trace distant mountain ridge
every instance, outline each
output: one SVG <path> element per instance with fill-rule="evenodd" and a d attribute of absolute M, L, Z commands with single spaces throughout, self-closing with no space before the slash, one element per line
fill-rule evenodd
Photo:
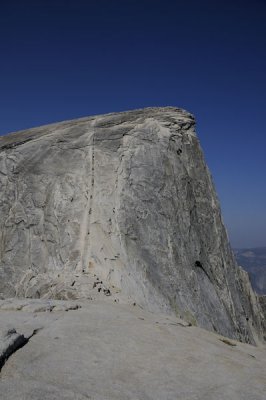
<path fill-rule="evenodd" d="M 251 282 L 253 288 L 258 294 L 262 295 L 266 295 L 266 247 L 257 247 L 259 248 L 254 248 L 234 249 L 235 256 L 238 264 L 246 271 L 248 272 Z"/>

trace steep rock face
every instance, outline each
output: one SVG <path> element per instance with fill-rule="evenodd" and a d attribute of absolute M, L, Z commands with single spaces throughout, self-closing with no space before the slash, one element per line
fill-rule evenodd
<path fill-rule="evenodd" d="M 1 192 L 0 207 L 1 239 L 0 291 L 4 297 L 19 296 L 42 297 L 47 295 L 52 287 L 61 291 L 64 285 L 68 294 L 69 276 L 96 275 L 140 304 L 152 310 L 174 311 L 178 316 L 208 329 L 217 331 L 227 336 L 250 342 L 254 342 L 254 332 L 261 336 L 266 324 L 258 302 L 250 296 L 242 272 L 235 263 L 221 218 L 218 200 L 194 130 L 194 120 L 191 114 L 179 109 L 170 108 L 152 108 L 81 119 L 20 132 L 0 139 L 0 166 Z"/>

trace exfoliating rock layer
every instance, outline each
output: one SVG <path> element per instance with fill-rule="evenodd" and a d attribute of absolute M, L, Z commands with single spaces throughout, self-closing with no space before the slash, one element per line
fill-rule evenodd
<path fill-rule="evenodd" d="M 31 129 L 0 138 L 0 183 L 1 187 L 0 206 L 0 291 L 2 298 L 27 297 L 62 300 L 90 298 L 95 292 L 110 296 L 118 294 L 151 311 L 172 313 L 188 322 L 235 339 L 251 343 L 264 336 L 265 321 L 259 301 L 251 288 L 246 273 L 236 265 L 222 220 L 218 199 L 195 132 L 195 121 L 192 115 L 178 108 L 167 107 L 145 109 L 85 118 Z"/>

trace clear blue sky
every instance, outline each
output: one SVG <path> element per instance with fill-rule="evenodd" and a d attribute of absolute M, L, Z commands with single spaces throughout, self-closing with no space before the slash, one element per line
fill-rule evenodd
<path fill-rule="evenodd" d="M 234 247 L 266 246 L 266 26 L 266 0 L 200 0 L 174 0 L 72 1 L 55 0 L 29 1 L 1 0 L 0 11 L 0 134 L 62 120 L 95 114 L 151 106 L 173 105 L 187 109 L 195 115 L 197 120 L 197 131 L 216 185 L 231 242 Z"/>

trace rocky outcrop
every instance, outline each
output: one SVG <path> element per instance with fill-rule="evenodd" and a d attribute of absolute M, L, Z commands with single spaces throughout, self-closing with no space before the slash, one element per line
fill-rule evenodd
<path fill-rule="evenodd" d="M 261 247 L 257 248 L 233 249 L 237 263 L 240 266 L 246 271 L 248 272 L 252 287 L 255 292 L 260 295 L 266 295 L 266 247 Z"/>
<path fill-rule="evenodd" d="M 189 322 L 230 337 L 253 343 L 257 334 L 262 338 L 265 322 L 259 303 L 249 297 L 242 272 L 236 265 L 221 218 L 219 203 L 194 129 L 195 123 L 192 115 L 180 109 L 168 107 L 147 109 L 105 115 L 61 123 L 16 133 L 0 139 L 0 171 L 1 191 L 0 208 L 1 238 L 0 291 L 3 297 L 22 296 L 63 298 L 77 298 L 89 295 L 86 291 L 74 290 L 74 275 L 79 276 L 79 288 L 83 280 L 99 277 L 108 290 L 120 291 L 135 302 L 151 310 L 161 310 L 175 313 Z"/>
<path fill-rule="evenodd" d="M 24 337 L 24 335 L 17 333 L 15 329 L 9 329 L 6 331 L 0 331 L 0 371 L 7 360 L 13 353 L 22 347 L 27 343 L 28 339 Z"/>

